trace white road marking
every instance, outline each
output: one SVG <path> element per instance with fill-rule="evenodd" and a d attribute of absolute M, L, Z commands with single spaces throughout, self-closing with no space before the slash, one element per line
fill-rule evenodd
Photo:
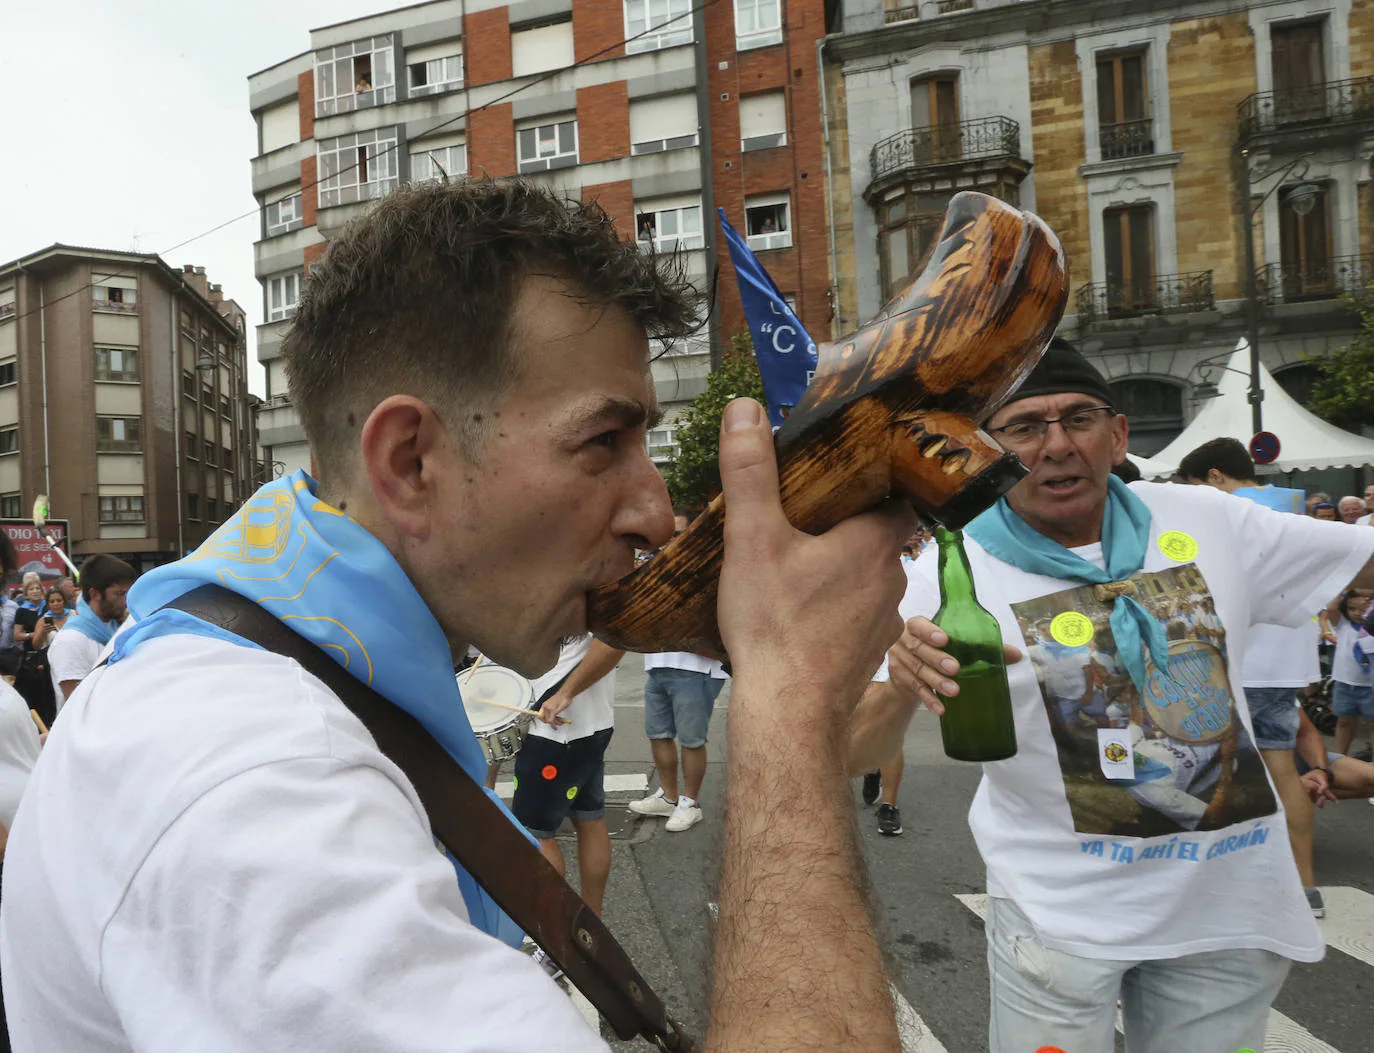
<path fill-rule="evenodd" d="M 931 1033 L 928 1027 L 896 987 L 890 984 L 890 991 L 895 1005 L 901 1046 L 903 1053 L 947 1053 L 946 1047 Z"/>
<path fill-rule="evenodd" d="M 1322 887 L 1321 891 L 1327 908 L 1327 916 L 1318 921 L 1328 945 L 1368 965 L 1374 965 L 1374 895 L 1352 887 Z"/>
<path fill-rule="evenodd" d="M 647 775 L 639 773 L 605 775 L 604 780 L 604 790 L 608 793 L 628 792 L 635 793 L 641 793 L 647 790 L 649 780 Z M 497 783 L 497 794 L 504 799 L 512 799 L 514 794 L 514 780 L 502 780 Z"/>
<path fill-rule="evenodd" d="M 1265 1049 L 1270 1053 L 1341 1053 L 1338 1050 L 1316 1037 L 1299 1024 L 1278 1011 L 1271 1009 L 1267 1023 Z M 955 894 L 962 904 L 982 920 L 986 921 L 987 905 L 987 894 Z M 1323 889 L 1330 915 L 1333 901 L 1329 893 L 1344 892 L 1356 893 L 1374 902 L 1374 896 L 1369 896 L 1354 889 Z M 1352 903 L 1355 897 L 1340 896 L 1340 901 L 1347 904 Z M 1121 1014 L 1118 1010 L 1117 1021 L 1117 1030 L 1122 1031 Z M 1369 918 L 1374 921 L 1374 911 L 1370 911 Z M 1366 904 L 1360 904 L 1359 910 L 1367 909 Z M 1367 946 L 1363 953 L 1371 953 Z"/>

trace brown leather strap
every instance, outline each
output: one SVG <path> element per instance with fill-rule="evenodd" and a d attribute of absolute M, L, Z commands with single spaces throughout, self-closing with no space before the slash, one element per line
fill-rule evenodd
<path fill-rule="evenodd" d="M 605 1017 L 622 1040 L 640 1035 L 664 1050 L 687 1051 L 691 1045 L 606 927 L 491 799 L 414 718 L 350 675 L 320 648 L 291 630 L 259 605 L 217 585 L 204 585 L 167 604 L 295 661 L 319 679 L 364 723 L 383 753 L 407 774 L 428 814 L 433 833 L 504 911 L 546 952 Z"/>

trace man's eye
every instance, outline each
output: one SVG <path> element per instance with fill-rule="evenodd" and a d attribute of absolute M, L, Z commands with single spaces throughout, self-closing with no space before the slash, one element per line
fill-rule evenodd
<path fill-rule="evenodd" d="M 1072 415 L 1063 422 L 1071 429 L 1077 430 L 1089 427 L 1095 419 L 1095 414 L 1088 412 L 1080 412 Z"/>
<path fill-rule="evenodd" d="M 589 444 L 594 445 L 612 448 L 616 445 L 619 439 L 619 432 L 612 430 L 600 434 L 591 439 Z"/>

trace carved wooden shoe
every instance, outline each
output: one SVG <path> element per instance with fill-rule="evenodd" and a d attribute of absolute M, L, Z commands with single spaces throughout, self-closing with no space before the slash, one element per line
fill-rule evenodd
<path fill-rule="evenodd" d="M 818 535 L 894 493 L 906 498 L 923 517 L 957 529 L 987 508 L 1026 473 L 1024 467 L 974 423 L 991 412 L 1034 367 L 1060 321 L 1067 298 L 1067 273 L 1058 239 L 1040 219 L 980 193 L 961 193 L 952 199 L 940 238 L 922 272 L 901 289 L 872 321 L 848 338 L 819 348 L 819 368 L 804 397 L 775 436 L 783 508 L 794 527 Z M 594 591 L 588 602 L 589 625 L 598 637 L 615 647 L 637 651 L 686 651 L 727 659 L 716 621 L 716 601 L 722 554 L 723 494 L 681 535 L 624 579 Z"/>

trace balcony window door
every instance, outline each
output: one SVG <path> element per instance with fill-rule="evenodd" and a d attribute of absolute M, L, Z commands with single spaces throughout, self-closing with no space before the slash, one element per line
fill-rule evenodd
<path fill-rule="evenodd" d="M 1156 302 L 1154 247 L 1153 241 L 1154 211 L 1151 205 L 1109 209 L 1104 212 L 1104 242 L 1106 265 L 1108 311 L 1110 315 L 1122 315 L 1155 308 Z"/>
<path fill-rule="evenodd" d="M 903 286 L 911 275 L 918 273 L 940 232 L 951 195 L 947 194 L 908 193 L 884 203 L 879 212 L 879 245 L 880 263 L 885 297 L 889 298 Z"/>
<path fill-rule="evenodd" d="M 1274 115 L 1277 123 L 1284 124 L 1323 119 L 1326 115 L 1326 84 L 1324 50 L 1324 24 L 1319 21 L 1276 27 L 1271 32 L 1271 59 Z"/>
<path fill-rule="evenodd" d="M 919 164 L 939 164 L 959 160 L 961 155 L 959 103 L 957 75 L 952 74 L 912 80 L 910 85 L 911 125 L 916 134 L 914 144 L 914 160 Z"/>
<path fill-rule="evenodd" d="M 1330 195 L 1327 187 L 1320 184 L 1306 184 L 1319 190 L 1314 201 L 1308 194 L 1296 195 L 1291 187 L 1280 192 L 1279 203 L 1281 265 L 1284 299 L 1288 301 L 1313 297 L 1331 296 L 1334 290 L 1331 257 Z"/>
<path fill-rule="evenodd" d="M 1153 154 L 1152 123 L 1149 119 L 1145 52 L 1135 52 L 1101 57 L 1097 62 L 1097 84 L 1099 137 L 1102 160 Z"/>

